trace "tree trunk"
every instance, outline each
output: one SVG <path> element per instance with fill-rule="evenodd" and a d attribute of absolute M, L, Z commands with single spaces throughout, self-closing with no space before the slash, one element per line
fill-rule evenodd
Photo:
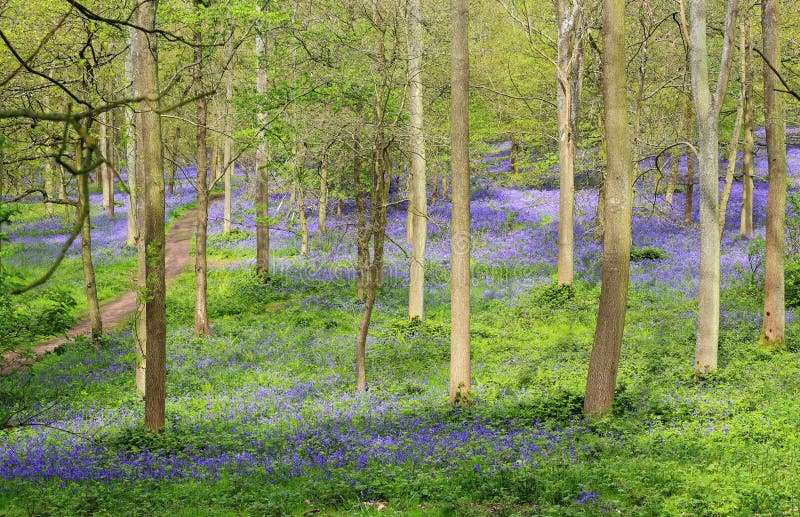
<path fill-rule="evenodd" d="M 222 162 L 224 169 L 224 196 L 223 219 L 223 233 L 228 234 L 231 230 L 232 204 L 232 177 L 234 173 L 234 166 L 232 154 L 233 139 L 231 135 L 233 130 L 233 114 L 232 101 L 233 81 L 232 70 L 226 71 L 225 88 L 225 108 L 224 112 L 225 120 L 225 133 L 223 147 L 223 155 Z M 226 54 L 230 55 L 232 49 L 228 43 Z"/>
<path fill-rule="evenodd" d="M 301 243 L 300 254 L 303 258 L 308 255 L 309 245 L 309 240 L 307 220 L 305 212 L 305 192 L 303 187 L 301 184 L 297 189 L 298 217 L 301 230 Z"/>
<path fill-rule="evenodd" d="M 195 308 L 194 312 L 195 334 L 201 336 L 207 336 L 210 332 L 207 307 L 207 239 L 208 207 L 209 203 L 207 165 L 207 134 L 208 102 L 206 96 L 195 100 L 197 116 L 196 145 L 196 179 L 197 201 L 195 228 Z M 194 30 L 195 54 L 195 70 L 193 76 L 193 89 L 197 95 L 203 90 L 203 71 L 202 67 L 203 57 L 202 36 L 201 30 L 198 28 Z M 195 9 L 199 11 L 201 5 L 199 0 L 195 0 Z M 212 156 L 219 154 L 212 151 Z"/>
<path fill-rule="evenodd" d="M 740 31 L 740 89 L 734 127 L 728 149 L 728 161 L 724 185 L 720 201 L 719 214 L 719 231 L 721 240 L 724 230 L 728 203 L 733 183 L 738 151 L 738 144 L 741 131 L 744 107 L 744 85 L 746 81 L 746 68 L 744 55 L 746 51 L 745 31 Z"/>
<path fill-rule="evenodd" d="M 517 176 L 519 172 L 519 166 L 518 162 L 519 156 L 519 143 L 516 137 L 512 136 L 511 142 L 511 146 L 509 155 L 509 159 L 511 171 L 514 176 Z"/>
<path fill-rule="evenodd" d="M 699 138 L 700 238 L 700 270 L 698 312 L 698 328 L 695 367 L 696 373 L 701 376 L 716 370 L 719 331 L 720 273 L 720 240 L 718 211 L 719 199 L 718 125 L 720 109 L 725 95 L 730 67 L 736 16 L 736 0 L 729 0 L 726 16 L 725 34 L 719 76 L 713 98 L 709 90 L 706 9 L 706 0 L 691 0 L 690 5 L 691 24 L 690 29 L 690 70 L 695 109 L 699 131 Z"/>
<path fill-rule="evenodd" d="M 781 94 L 783 87 L 778 78 L 781 71 L 781 49 L 779 35 L 779 5 L 777 0 L 762 0 L 762 27 L 764 64 L 764 97 L 765 119 L 768 166 L 768 186 L 764 296 L 764 315 L 759 345 L 765 349 L 785 349 L 784 257 L 785 253 L 784 233 L 785 223 L 786 191 L 786 163 L 785 124 Z"/>
<path fill-rule="evenodd" d="M 106 144 L 104 148 L 104 157 L 110 163 L 106 165 L 104 180 L 105 184 L 104 190 L 107 191 L 108 201 L 108 214 L 110 218 L 114 218 L 115 214 L 115 180 L 114 171 L 116 167 L 115 153 L 116 137 L 115 139 L 114 110 L 106 112 L 106 120 L 107 124 L 106 135 Z"/>
<path fill-rule="evenodd" d="M 259 110 L 257 117 L 259 128 L 258 136 L 259 140 L 256 155 L 256 188 L 257 192 L 256 207 L 256 265 L 257 275 L 263 279 L 268 278 L 270 266 L 269 257 L 269 196 L 268 173 L 267 169 L 269 158 L 268 144 L 264 130 L 268 121 L 266 112 Z M 267 73 L 265 28 L 260 26 L 256 33 L 256 45 L 257 77 L 256 82 L 257 94 L 263 98 L 267 92 Z M 259 15 L 262 11 L 262 6 L 257 4 L 256 9 Z"/>
<path fill-rule="evenodd" d="M 99 134 L 97 143 L 103 158 L 107 160 L 107 146 L 108 112 L 103 112 L 98 117 Z M 110 193 L 108 188 L 109 184 L 108 178 L 110 171 L 107 163 L 103 162 L 99 167 L 98 173 L 102 190 L 102 206 L 108 209 L 110 205 Z"/>
<path fill-rule="evenodd" d="M 409 289 L 409 318 L 424 318 L 425 256 L 426 251 L 428 218 L 427 213 L 426 168 L 426 154 L 424 130 L 423 94 L 422 79 L 422 59 L 424 52 L 422 4 L 420 0 L 412 0 L 410 8 L 409 67 L 409 101 L 410 119 L 409 128 L 410 132 L 409 149 L 411 160 L 411 182 L 409 206 L 411 235 L 411 259 Z"/>
<path fill-rule="evenodd" d="M 91 232 L 88 172 L 79 174 L 77 179 L 78 187 L 78 218 L 85 212 L 86 216 L 83 220 L 81 231 L 81 254 L 83 274 L 87 300 L 87 306 L 91 328 L 91 338 L 94 343 L 102 335 L 102 320 L 98 301 L 95 274 L 92 257 L 91 240 Z M 79 171 L 82 167 L 83 155 L 83 144 L 79 142 L 76 149 L 76 167 Z"/>
<path fill-rule="evenodd" d="M 574 278 L 574 153 L 576 149 L 573 132 L 573 75 L 576 71 L 573 66 L 579 9 L 573 10 L 573 3 L 566 0 L 558 0 L 556 7 L 556 14 L 558 26 L 557 60 L 557 90 L 559 157 L 559 214 L 558 239 L 557 283 L 572 285 Z"/>
<path fill-rule="evenodd" d="M 676 185 L 679 172 L 679 166 L 680 154 L 674 149 L 671 155 L 672 160 L 671 167 L 671 171 L 666 188 L 665 199 L 666 203 L 671 207 L 673 203 L 674 199 L 675 184 Z"/>
<path fill-rule="evenodd" d="M 134 82 L 137 91 L 148 99 L 139 106 L 140 115 L 137 130 L 142 135 L 140 152 L 143 164 L 144 194 L 142 221 L 142 241 L 147 254 L 145 262 L 146 294 L 145 311 L 146 325 L 146 345 L 145 430 L 158 433 L 163 429 L 165 419 L 166 371 L 165 220 L 163 162 L 160 117 L 158 113 L 158 81 L 155 28 L 156 2 L 152 0 L 142 0 L 136 9 L 135 22 L 141 29 L 134 40 Z"/>
<path fill-rule="evenodd" d="M 358 229 L 356 242 L 357 248 L 357 297 L 359 301 L 364 301 L 366 296 L 365 289 L 369 267 L 369 250 L 368 246 L 369 240 L 369 231 L 367 227 L 365 213 L 365 205 L 361 189 L 361 163 L 359 135 L 357 128 L 354 137 L 353 164 L 354 194 Z"/>
<path fill-rule="evenodd" d="M 753 182 L 754 170 L 754 153 L 753 104 L 752 100 L 753 90 L 752 34 L 749 11 L 747 9 L 743 29 L 746 41 L 745 62 L 744 105 L 743 122 L 744 128 L 742 174 L 742 205 L 740 219 L 740 237 L 751 237 L 753 232 L 753 196 L 754 186 Z"/>
<path fill-rule="evenodd" d="M 687 176 L 685 190 L 684 224 L 691 224 L 693 217 L 693 197 L 695 177 L 695 157 L 693 152 L 687 148 L 685 153 L 685 157 L 687 162 Z M 691 114 L 690 100 L 687 99 L 685 111 L 688 129 L 692 127 L 692 123 L 689 121 Z M 689 129 L 687 132 L 687 139 L 691 132 Z"/>
<path fill-rule="evenodd" d="M 126 165 L 129 195 L 127 211 L 126 238 L 126 246 L 136 246 L 139 238 L 138 209 L 138 202 L 139 196 L 137 176 L 137 160 L 136 151 L 137 147 L 136 116 L 135 111 L 131 108 L 125 109 L 126 119 Z M 126 60 L 125 73 L 127 81 L 132 81 L 133 73 L 133 39 L 135 38 L 134 29 L 130 31 L 130 49 Z M 130 97 L 135 97 L 137 93 L 131 83 L 128 93 Z M 142 370 L 141 394 L 144 395 L 144 379 Z M 137 371 L 137 388 L 139 387 Z"/>
<path fill-rule="evenodd" d="M 468 21 L 468 9 L 466 0 L 450 0 L 451 38 L 451 166 L 453 190 L 452 195 L 451 240 L 451 351 L 449 397 L 452 405 L 467 405 L 470 400 L 470 272 L 470 193 L 468 92 L 469 82 Z"/>
<path fill-rule="evenodd" d="M 173 196 L 176 183 L 176 178 L 179 172 L 180 148 L 180 140 L 181 136 L 180 125 L 176 125 L 175 130 L 174 145 L 176 150 L 175 155 L 175 161 L 170 168 L 167 185 L 167 192 Z"/>
<path fill-rule="evenodd" d="M 56 188 L 54 170 L 50 161 L 49 160 L 44 163 L 44 188 L 47 199 L 55 199 L 57 195 Z M 45 202 L 45 214 L 49 216 L 53 215 L 54 211 L 53 203 Z"/>
<path fill-rule="evenodd" d="M 624 0 L 604 0 L 603 31 L 603 89 L 605 108 L 605 135 L 607 160 L 605 218 L 603 248 L 602 283 L 597 322 L 587 378 L 584 411 L 588 417 L 598 417 L 610 411 L 613 402 L 620 351 L 624 328 L 628 287 L 631 237 L 632 192 L 630 145 L 628 137 L 625 80 L 626 61 L 625 56 Z"/>
<path fill-rule="evenodd" d="M 328 169 L 327 158 L 323 155 L 320 171 L 320 192 L 318 212 L 318 222 L 319 232 L 322 236 L 327 234 L 327 215 L 328 193 Z"/>

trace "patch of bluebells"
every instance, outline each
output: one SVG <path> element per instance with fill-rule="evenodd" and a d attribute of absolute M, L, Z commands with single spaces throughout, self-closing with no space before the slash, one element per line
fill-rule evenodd
<path fill-rule="evenodd" d="M 189 328 L 171 333 L 168 360 L 170 432 L 198 438 L 179 448 L 119 449 L 43 427 L 28 429 L 0 437 L 0 485 L 10 486 L 16 481 L 154 479 L 210 479 L 225 473 L 249 476 L 257 472 L 275 483 L 310 474 L 326 477 L 341 476 L 343 471 L 367 473 L 383 467 L 491 475 L 513 469 L 536 468 L 549 461 L 577 462 L 581 454 L 575 438 L 588 430 L 576 425 L 565 429 L 547 429 L 537 422 L 498 422 L 482 416 L 455 416 L 437 409 L 447 379 L 437 375 L 423 382 L 421 393 L 401 396 L 381 392 L 378 386 L 367 395 L 353 394 L 339 370 L 351 361 L 352 341 L 349 336 L 316 335 L 312 329 L 251 328 L 242 336 L 215 336 L 213 348 L 192 346 Z M 524 271 L 526 275 L 496 275 L 490 267 L 480 278 L 479 296 L 513 302 L 514 294 L 549 281 L 557 255 L 558 191 L 508 189 L 479 178 L 471 204 L 475 264 Z M 699 229 L 681 223 L 686 194 L 678 191 L 671 206 L 652 194 L 652 183 L 639 185 L 633 222 L 633 245 L 659 247 L 666 251 L 667 259 L 632 263 L 631 284 L 634 289 L 663 289 L 689 298 L 696 295 Z M 353 203 L 346 201 L 343 217 L 335 216 L 333 200 L 329 211 L 330 247 L 315 238 L 308 258 L 279 252 L 273 264 L 294 281 L 349 279 L 355 262 Z M 64 360 L 58 370 L 40 374 L 38 382 L 66 390 L 82 383 L 131 383 L 130 351 L 118 343 L 103 353 Z M 593 237 L 597 195 L 587 189 L 576 192 L 575 264 L 578 278 L 598 283 L 603 248 Z M 77 408 L 64 407 L 58 416 L 40 422 L 77 433 L 136 427 L 140 408 L 129 405 L 108 409 L 88 406 Z M 747 242 L 736 238 L 742 185 L 735 183 L 729 204 L 721 256 L 723 286 L 735 282 L 747 259 Z M 428 263 L 445 271 L 449 262 L 449 201 L 441 200 L 429 208 Z M 405 204 L 394 205 L 389 217 L 386 267 L 402 280 L 407 279 L 408 256 L 393 243 L 405 243 Z M 284 194 L 271 196 L 272 215 L 281 217 L 269 235 L 274 250 L 299 249 L 299 228 L 296 217 L 288 212 Z M 239 183 L 234 195 L 234 225 L 252 233 L 255 215 L 252 198 Z M 763 232 L 767 185 L 756 182 L 754 224 Z M 110 223 L 96 234 L 98 248 L 124 239 L 124 230 Z M 350 312 L 353 301 L 332 299 L 308 300 L 307 304 Z M 223 208 L 217 202 L 210 211 L 210 235 L 220 234 Z M 429 294 L 440 294 L 446 289 L 447 276 L 430 274 Z M 800 151 L 789 149 L 789 175 L 800 176 Z M 190 187 L 182 187 L 171 201 L 175 206 L 195 199 Z M 319 230 L 312 197 L 308 202 L 309 232 L 314 236 Z M 27 232 L 56 233 L 52 219 L 30 226 Z M 575 504 L 597 503 L 597 491 L 580 491 Z M 245 251 L 254 249 L 254 234 L 229 244 Z M 308 376 L 297 376 L 289 364 L 306 364 Z M 503 160 L 483 161 L 503 173 Z M 759 176 L 766 172 L 763 155 L 756 162 Z M 237 385 L 220 372 L 237 372 Z M 217 439 L 223 427 L 229 439 L 220 444 Z M 373 335 L 367 347 L 376 346 Z"/>
<path fill-rule="evenodd" d="M 33 221 L 9 225 L 8 231 L 12 244 L 16 243 L 20 245 L 19 251 L 8 257 L 7 262 L 10 266 L 19 268 L 46 267 L 65 243 L 74 223 L 74 209 L 70 207 L 70 220 L 65 222 L 63 207 L 56 206 L 53 215 Z M 124 258 L 134 256 L 136 252 L 134 247 L 125 246 L 127 227 L 127 213 L 129 197 L 126 192 L 118 188 L 115 193 L 115 216 L 110 218 L 106 209 L 102 207 L 102 193 L 90 193 L 93 260 L 96 268 L 115 263 Z M 179 207 L 195 202 L 196 195 L 193 185 L 186 181 L 177 184 L 173 194 L 167 193 L 165 199 L 166 213 L 169 214 Z M 79 234 L 67 252 L 66 257 L 80 257 L 81 238 Z M 122 176 L 126 177 L 124 170 Z M 71 193 L 71 198 L 76 197 Z"/>

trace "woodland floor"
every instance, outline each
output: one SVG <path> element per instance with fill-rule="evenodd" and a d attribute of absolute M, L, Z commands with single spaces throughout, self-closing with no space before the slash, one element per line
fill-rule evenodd
<path fill-rule="evenodd" d="M 192 258 L 191 252 L 194 227 L 197 209 L 193 208 L 184 213 L 174 221 L 167 233 L 166 240 L 165 276 L 168 283 L 180 275 L 190 263 Z M 74 327 L 66 332 L 64 336 L 54 338 L 33 347 L 30 353 L 23 356 L 16 353 L 7 354 L 4 358 L 5 363 L 0 375 L 5 375 L 25 364 L 29 364 L 80 336 L 88 337 L 91 333 L 91 325 L 88 316 L 84 316 Z M 114 329 L 124 322 L 137 311 L 136 292 L 131 289 L 116 297 L 101 304 L 101 318 L 104 330 L 109 331 Z M 209 200 L 213 203 L 220 200 L 220 196 L 216 195 Z"/>

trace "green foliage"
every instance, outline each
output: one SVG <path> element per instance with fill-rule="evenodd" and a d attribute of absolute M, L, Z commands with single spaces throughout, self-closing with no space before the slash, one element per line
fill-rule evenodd
<path fill-rule="evenodd" d="M 575 299 L 576 291 L 574 286 L 569 284 L 561 284 L 553 283 L 546 286 L 539 294 L 537 298 L 538 303 L 545 307 L 552 308 L 562 308 Z"/>
<path fill-rule="evenodd" d="M 785 286 L 785 303 L 786 307 L 795 308 L 800 307 L 800 260 L 794 259 L 788 259 L 785 264 L 784 274 Z"/>
<path fill-rule="evenodd" d="M 787 207 L 785 225 L 785 251 L 788 257 L 792 258 L 796 258 L 800 256 L 800 192 L 796 191 L 792 191 L 787 196 Z"/>
<path fill-rule="evenodd" d="M 666 252 L 660 248 L 652 246 L 645 246 L 643 247 L 632 247 L 630 253 L 630 260 L 634 262 L 645 260 L 662 260 L 667 258 Z"/>

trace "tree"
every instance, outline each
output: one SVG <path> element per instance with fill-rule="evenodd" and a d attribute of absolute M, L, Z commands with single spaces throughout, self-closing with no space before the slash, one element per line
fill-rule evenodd
<path fill-rule="evenodd" d="M 742 200 L 739 235 L 743 237 L 752 237 L 753 230 L 754 152 L 755 148 L 753 122 L 753 74 L 751 17 L 749 8 L 745 13 L 742 31 L 744 32 L 745 40 L 744 58 L 745 62 L 745 80 L 743 86 L 744 91 L 743 124 L 744 135 L 743 140 L 742 176 Z"/>
<path fill-rule="evenodd" d="M 764 295 L 764 315 L 759 345 L 766 349 L 779 349 L 785 347 L 784 261 L 785 246 L 784 239 L 786 196 L 786 160 L 785 127 L 781 95 L 778 89 L 782 87 L 779 77 L 781 73 L 781 50 L 779 36 L 779 8 L 777 0 L 762 0 L 762 28 L 764 68 L 764 101 L 768 167 L 768 185 Z"/>
<path fill-rule="evenodd" d="M 588 372 L 584 406 L 584 412 L 591 417 L 599 417 L 611 410 L 612 406 L 624 327 L 628 289 L 631 236 L 632 196 L 631 166 L 625 82 L 625 0 L 604 0 L 603 25 L 603 95 L 605 107 L 604 121 L 607 161 L 607 170 L 605 176 L 605 215 L 603 244 L 602 284 L 596 328 Z"/>
<path fill-rule="evenodd" d="M 728 0 L 727 4 L 723 45 L 720 68 L 714 95 L 709 92 L 709 77 L 707 32 L 707 0 L 690 0 L 690 33 L 689 38 L 691 83 L 699 132 L 698 151 L 700 199 L 700 267 L 697 346 L 694 366 L 698 375 L 704 375 L 716 370 L 719 332 L 720 296 L 720 238 L 718 213 L 719 199 L 719 163 L 718 159 L 719 117 L 727 87 L 732 58 L 737 6 L 737 0 Z"/>
<path fill-rule="evenodd" d="M 210 333 L 207 304 L 207 233 L 209 196 L 208 191 L 207 138 L 208 98 L 203 93 L 203 65 L 204 57 L 203 36 L 204 32 L 201 26 L 204 18 L 201 8 L 204 4 L 199 0 L 194 0 L 194 7 L 197 18 L 193 34 L 195 67 L 193 73 L 193 87 L 196 97 L 195 103 L 197 120 L 196 133 L 196 180 L 197 202 L 195 228 L 195 305 L 194 313 L 195 335 L 206 336 Z"/>
<path fill-rule="evenodd" d="M 82 220 L 81 231 L 81 254 L 84 282 L 87 298 L 87 304 L 91 326 L 91 335 L 93 340 L 97 339 L 102 333 L 102 320 L 97 295 L 97 288 L 91 248 L 91 232 L 88 172 L 78 175 L 78 219 Z M 79 139 L 76 145 L 75 156 L 76 169 L 81 170 L 84 164 L 88 160 L 84 160 L 84 141 Z"/>
<path fill-rule="evenodd" d="M 468 39 L 468 10 L 466 0 L 450 0 L 451 41 L 451 116 L 450 149 L 452 184 L 451 247 L 451 348 L 449 398 L 453 405 L 468 404 L 470 395 L 470 183 L 469 144 L 469 62 Z"/>
<path fill-rule="evenodd" d="M 258 141 L 256 154 L 256 271 L 258 276 L 264 280 L 269 276 L 269 196 L 267 164 L 269 160 L 267 137 L 264 133 L 267 120 L 267 115 L 263 108 L 259 108 L 257 115 L 258 129 L 257 137 Z M 264 96 L 267 92 L 266 29 L 262 23 L 257 26 L 255 47 L 257 66 L 256 91 L 259 97 L 259 106 L 264 104 Z M 257 16 L 261 16 L 266 9 L 260 3 L 256 5 Z"/>
<path fill-rule="evenodd" d="M 145 430 L 160 433 L 165 423 L 166 381 L 166 303 L 165 272 L 165 207 L 163 166 L 159 104 L 157 38 L 155 31 L 156 0 L 143 0 L 136 8 L 134 19 L 138 27 L 132 50 L 134 66 L 134 88 L 147 99 L 139 105 L 137 127 L 140 145 L 137 149 L 141 157 L 144 191 L 141 232 L 146 256 L 144 263 L 145 291 L 144 311 L 146 346 L 145 403 Z"/>
<path fill-rule="evenodd" d="M 558 27 L 557 96 L 558 112 L 559 174 L 560 185 L 559 192 L 558 260 L 557 265 L 557 283 L 572 285 L 574 277 L 574 187 L 577 117 L 577 109 L 580 78 L 578 62 L 580 58 L 580 37 L 579 32 L 582 15 L 582 1 L 556 0 L 556 16 Z"/>
<path fill-rule="evenodd" d="M 427 214 L 426 169 L 426 152 L 425 148 L 422 81 L 423 36 L 422 5 L 420 0 L 411 0 L 409 16 L 410 26 L 408 47 L 409 107 L 410 116 L 409 127 L 409 149 L 411 165 L 411 184 L 408 216 L 411 233 L 410 241 L 412 254 L 411 259 L 409 290 L 409 318 L 424 318 L 425 255 L 428 223 Z"/>

